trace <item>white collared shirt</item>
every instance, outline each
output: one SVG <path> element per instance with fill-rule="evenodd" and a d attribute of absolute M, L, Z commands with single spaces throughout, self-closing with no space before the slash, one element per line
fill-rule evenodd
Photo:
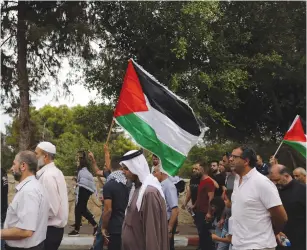
<path fill-rule="evenodd" d="M 44 189 L 35 177 L 36 176 L 29 176 L 21 182 L 16 186 L 16 193 L 11 203 L 8 208 L 5 222 L 4 227 L 6 229 L 15 227 L 20 229 L 29 230 L 34 232 L 32 236 L 28 238 L 19 240 L 6 240 L 7 245 L 13 247 L 24 248 L 28 248 L 33 247 L 38 245 L 46 239 L 49 206 Z"/>
<path fill-rule="evenodd" d="M 63 228 L 67 225 L 69 211 L 68 204 L 68 199 L 67 188 L 65 178 L 61 170 L 58 169 L 53 162 L 51 162 L 40 169 L 37 173 L 37 177 L 39 181 L 45 189 L 48 196 L 48 200 L 50 208 L 49 213 L 48 226 L 53 226 L 59 228 Z"/>
<path fill-rule="evenodd" d="M 237 174 L 234 184 L 234 188 L 232 196 L 232 239 L 233 249 L 239 250 L 254 249 L 273 248 L 277 246 L 276 241 L 272 226 L 270 214 L 268 209 L 282 204 L 278 191 L 275 185 L 266 177 L 253 168 L 247 175 L 243 176 L 241 185 L 239 185 L 240 178 Z"/>

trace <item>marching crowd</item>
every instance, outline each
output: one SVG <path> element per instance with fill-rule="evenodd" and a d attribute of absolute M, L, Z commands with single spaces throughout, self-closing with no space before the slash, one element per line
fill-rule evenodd
<path fill-rule="evenodd" d="M 256 249 L 268 250 L 275 249 L 283 249 L 302 250 L 306 249 L 306 169 L 298 168 L 292 172 L 285 166 L 279 164 L 276 158 L 272 157 L 269 164 L 264 163 L 262 159 L 252 148 L 241 146 L 223 155 L 220 161 L 213 161 L 209 164 L 201 161 L 194 164 L 182 209 L 189 211 L 194 220 L 198 233 L 200 250 L 227 249 L 249 250 Z M 109 250 L 163 250 L 174 249 L 174 237 L 178 223 L 179 209 L 178 205 L 179 193 L 183 192 L 185 183 L 178 177 L 170 177 L 160 166 L 159 158 L 153 154 L 153 166 L 149 166 L 141 150 L 131 150 L 119 159 L 111 158 L 107 146 L 105 146 L 105 169 L 99 169 L 94 156 L 91 152 L 81 151 L 77 154 L 75 221 L 73 229 L 67 236 L 79 236 L 82 216 L 86 218 L 93 227 L 94 240 L 92 249 L 101 250 L 106 242 Z M 60 246 L 68 219 L 68 202 L 66 182 L 62 173 L 53 162 L 57 148 L 49 142 L 40 142 L 34 151 L 22 151 L 17 154 L 10 170 L 18 183 L 16 193 L 11 203 L 7 205 L 7 176 L 1 168 L 2 185 L 1 192 L 1 249 L 12 250 L 28 249 L 35 250 L 57 250 Z M 102 214 L 98 225 L 87 206 L 88 199 L 97 190 L 92 172 L 97 176 L 101 187 Z"/>

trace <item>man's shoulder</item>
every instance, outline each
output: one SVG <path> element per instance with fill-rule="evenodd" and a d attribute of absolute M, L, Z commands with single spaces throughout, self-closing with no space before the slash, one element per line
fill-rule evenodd
<path fill-rule="evenodd" d="M 293 180 L 294 184 L 294 186 L 297 190 L 301 191 L 306 192 L 306 184 L 301 183 L 295 180 Z"/>
<path fill-rule="evenodd" d="M 253 179 L 253 186 L 259 187 L 255 189 L 259 191 L 264 191 L 268 192 L 268 191 L 277 189 L 275 184 L 267 177 L 257 171 L 255 172 Z"/>
<path fill-rule="evenodd" d="M 175 184 L 168 178 L 164 180 L 164 181 L 160 184 L 169 188 L 173 188 L 172 187 L 176 188 Z"/>
<path fill-rule="evenodd" d="M 53 167 L 49 168 L 47 168 L 43 174 L 44 175 L 46 175 L 58 178 L 58 177 L 62 177 L 65 178 L 63 173 L 58 167 L 54 165 Z"/>
<path fill-rule="evenodd" d="M 25 183 L 23 187 L 22 186 L 21 191 L 29 193 L 43 193 L 44 188 L 43 187 L 36 178 L 34 178 L 30 180 L 29 183 Z"/>
<path fill-rule="evenodd" d="M 122 183 L 118 182 L 114 179 L 109 179 L 111 180 L 107 181 L 103 188 L 104 189 L 122 189 L 127 188 L 126 185 L 125 185 Z"/>
<path fill-rule="evenodd" d="M 150 196 L 157 195 L 162 197 L 160 194 L 159 190 L 155 187 L 153 186 L 148 185 L 146 188 L 145 192 L 144 193 L 145 196 Z"/>

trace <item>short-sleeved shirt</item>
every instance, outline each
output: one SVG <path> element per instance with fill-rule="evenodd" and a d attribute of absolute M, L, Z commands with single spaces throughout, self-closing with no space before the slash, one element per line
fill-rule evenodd
<path fill-rule="evenodd" d="M 209 198 L 208 194 L 209 192 L 213 192 L 215 191 L 215 187 L 213 181 L 209 178 L 205 178 L 207 179 L 202 180 L 199 185 L 198 190 L 196 206 L 196 211 L 199 212 L 207 213 L 209 208 Z"/>
<path fill-rule="evenodd" d="M 213 175 L 212 178 L 218 183 L 219 187 L 218 189 L 215 189 L 215 196 L 221 196 L 223 192 L 223 186 L 225 186 L 225 178 L 226 176 L 224 174 L 220 173 L 216 175 Z"/>
<path fill-rule="evenodd" d="M 167 219 L 169 220 L 171 216 L 171 213 L 172 209 L 178 207 L 178 201 L 177 190 L 175 186 L 172 181 L 168 178 L 161 182 L 162 190 L 164 194 L 166 202 Z"/>
<path fill-rule="evenodd" d="M 272 226 L 271 217 L 268 209 L 278 206 L 282 204 L 277 188 L 269 179 L 261 174 L 254 168 L 249 171 L 247 175 L 243 176 L 241 185 L 239 185 L 240 178 L 237 174 L 234 184 L 234 188 L 232 196 L 232 217 L 233 221 L 232 234 L 232 239 L 233 249 L 245 250 L 248 249 L 256 249 L 273 248 L 277 246 L 276 241 Z"/>
<path fill-rule="evenodd" d="M 20 240 L 6 240 L 6 244 L 11 247 L 26 248 L 30 248 L 38 245 L 46 239 L 46 236 L 48 220 L 49 204 L 46 198 L 46 195 L 43 188 L 35 177 L 36 176 L 29 176 L 21 182 L 16 186 L 16 194 L 12 202 L 8 208 L 7 215 L 4 226 L 5 229 L 14 227 L 25 230 L 29 230 L 34 232 L 31 237 Z"/>
<path fill-rule="evenodd" d="M 8 205 L 8 179 L 6 171 L 2 168 L 1 169 L 1 223 L 4 223 L 6 216 Z"/>
<path fill-rule="evenodd" d="M 120 183 L 113 179 L 110 179 L 104 186 L 103 190 L 103 194 L 104 200 L 108 200 L 108 199 L 112 200 L 112 212 L 107 231 L 111 234 L 121 234 L 122 226 L 124 220 L 125 214 L 125 210 L 127 206 L 129 196 L 128 187 L 122 183 Z"/>
<path fill-rule="evenodd" d="M 194 205 L 197 199 L 198 188 L 200 181 L 200 177 L 192 177 L 190 180 L 189 189 L 190 187 L 191 199 L 193 205 Z"/>

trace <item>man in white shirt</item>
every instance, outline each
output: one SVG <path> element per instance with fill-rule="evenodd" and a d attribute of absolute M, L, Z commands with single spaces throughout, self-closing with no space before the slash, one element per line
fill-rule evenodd
<path fill-rule="evenodd" d="M 62 172 L 55 165 L 53 161 L 56 153 L 56 147 L 49 142 L 42 142 L 37 145 L 35 150 L 37 161 L 38 159 L 38 168 L 40 169 L 37 173 L 37 178 L 44 187 L 48 196 L 49 207 L 50 206 L 47 232 L 45 244 L 45 250 L 57 250 L 61 243 L 63 237 L 64 231 L 64 227 L 66 226 L 68 219 L 68 201 L 67 188 L 64 176 Z"/>
<path fill-rule="evenodd" d="M 258 172 L 255 167 L 257 159 L 256 154 L 253 149 L 243 146 L 241 146 L 233 150 L 230 156 L 230 166 L 234 167 L 237 174 L 234 184 L 234 188 L 232 198 L 232 249 L 241 250 L 260 249 L 264 249 L 268 250 L 275 249 L 276 245 L 276 240 L 275 236 L 281 232 L 287 220 L 287 215 L 283 206 L 276 187 L 269 179 Z"/>
<path fill-rule="evenodd" d="M 16 181 L 20 182 L 16 187 L 16 193 L 12 202 L 8 207 L 6 219 L 4 225 L 4 229 L 0 231 L 1 239 L 6 241 L 5 249 L 8 250 L 23 249 L 44 250 L 44 241 L 46 236 L 49 206 L 44 189 L 36 179 L 35 174 L 37 167 L 37 160 L 35 154 L 30 151 L 22 151 L 17 154 L 13 162 L 11 171 Z"/>

